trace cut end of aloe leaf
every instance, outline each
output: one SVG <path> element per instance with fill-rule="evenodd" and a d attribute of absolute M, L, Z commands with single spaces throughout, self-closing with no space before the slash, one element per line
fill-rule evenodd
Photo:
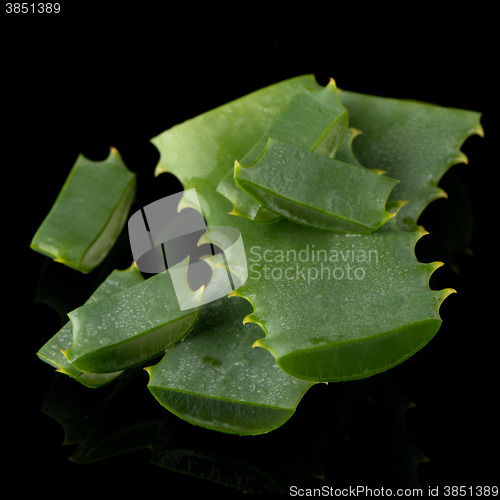
<path fill-rule="evenodd" d="M 72 378 L 82 384 L 88 387 L 100 387 L 107 384 L 121 375 L 121 371 L 100 374 L 92 373 L 84 373 L 71 365 L 67 357 L 70 356 L 69 350 L 73 339 L 71 322 L 68 322 L 50 339 L 44 344 L 37 354 L 40 359 L 56 368 L 57 372 L 62 373 Z M 114 270 L 98 288 L 86 302 L 87 304 L 104 299 L 144 281 L 144 279 L 138 269 L 131 265 L 128 269 L 122 270 Z"/>
<path fill-rule="evenodd" d="M 272 223 L 282 219 L 279 215 L 272 212 L 261 206 L 252 198 L 238 187 L 234 178 L 234 168 L 232 168 L 221 180 L 216 190 L 218 192 L 227 198 L 232 204 L 234 208 L 227 214 L 249 219 L 262 224 Z"/>
<path fill-rule="evenodd" d="M 56 371 L 60 371 L 60 367 L 58 363 L 54 361 L 51 357 L 46 355 L 43 351 L 43 348 L 36 353 L 38 358 L 48 364 L 54 368 L 56 368 Z"/>
<path fill-rule="evenodd" d="M 125 223 L 131 205 L 135 199 L 136 175 L 126 168 L 116 148 L 111 148 L 107 159 L 101 162 L 94 162 L 80 155 L 74 165 L 53 206 L 34 236 L 30 246 L 34 250 L 51 258 L 55 261 L 84 273 L 89 273 L 103 261 L 116 241 Z"/>

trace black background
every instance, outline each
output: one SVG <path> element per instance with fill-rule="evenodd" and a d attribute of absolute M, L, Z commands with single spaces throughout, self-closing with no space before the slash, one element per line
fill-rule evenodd
<path fill-rule="evenodd" d="M 441 306 L 442 328 L 423 350 L 388 373 L 400 393 L 418 405 L 405 415 L 409 437 L 431 462 L 419 465 L 418 472 L 422 487 L 441 485 L 493 485 L 498 480 L 496 452 L 498 448 L 497 413 L 497 338 L 495 281 L 498 277 L 495 239 L 497 167 L 492 145 L 496 142 L 491 77 L 492 54 L 487 42 L 476 42 L 482 31 L 477 25 L 472 33 L 435 35 L 434 26 L 423 24 L 414 37 L 385 30 L 385 36 L 358 33 L 354 28 L 345 34 L 333 29 L 305 40 L 301 37 L 269 34 L 264 22 L 251 29 L 225 28 L 223 42 L 214 42 L 211 32 L 201 34 L 181 21 L 175 37 L 176 19 L 170 18 L 163 36 L 147 38 L 158 26 L 144 24 L 109 32 L 101 26 L 121 22 L 110 15 L 86 26 L 67 16 L 64 25 L 8 26 L 4 34 L 3 91 L 4 124 L 2 165 L 4 210 L 8 214 L 4 234 L 4 286 L 7 298 L 3 334 L 9 345 L 3 352 L 5 397 L 9 400 L 3 411 L 13 420 L 4 431 L 16 437 L 14 469 L 26 470 L 47 482 L 47 488 L 69 495 L 75 490 L 91 493 L 104 486 L 117 495 L 151 489 L 165 494 L 195 491 L 238 492 L 209 482 L 175 473 L 150 464 L 150 450 L 140 450 L 84 466 L 67 461 L 74 448 L 59 445 L 65 437 L 61 425 L 39 411 L 55 373 L 34 354 L 60 327 L 59 314 L 48 305 L 34 302 L 44 257 L 29 249 L 31 238 L 51 207 L 79 153 L 97 161 L 106 158 L 109 146 L 116 146 L 128 167 L 139 175 L 138 208 L 181 188 L 172 176 L 152 176 L 159 155 L 149 139 L 180 122 L 270 84 L 309 72 L 324 86 L 332 76 L 339 88 L 382 96 L 412 99 L 482 112 L 485 138 L 470 137 L 462 148 L 470 163 L 453 167 L 465 185 L 471 201 L 474 225 L 471 247 L 475 255 L 456 254 L 459 275 L 445 267 L 435 272 L 431 287 L 457 289 Z M 336 455 L 331 443 L 327 443 L 323 457 L 326 483 L 314 478 L 308 484 L 315 486 L 340 484 L 338 474 L 351 474 L 351 485 L 373 481 L 372 461 L 366 460 L 366 446 L 348 450 L 348 462 Z M 321 394 L 312 387 L 292 418 L 307 425 Z M 370 417 L 360 402 L 351 413 L 352 439 L 370 424 Z M 425 226 L 432 239 L 432 226 L 445 200 L 437 200 L 428 209 Z M 165 411 L 153 401 L 155 416 Z M 147 397 L 147 373 L 143 373 L 143 385 Z M 122 269 L 129 266 L 127 257 L 123 258 Z"/>

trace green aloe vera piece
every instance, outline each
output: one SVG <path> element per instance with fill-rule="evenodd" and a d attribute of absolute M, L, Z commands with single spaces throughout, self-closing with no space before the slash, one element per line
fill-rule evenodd
<path fill-rule="evenodd" d="M 442 263 L 420 264 L 414 256 L 414 244 L 426 232 L 421 228 L 412 232 L 402 231 L 395 225 L 395 217 L 370 235 L 343 235 L 304 226 L 284 220 L 269 225 L 258 225 L 248 219 L 228 214 L 229 200 L 214 191 L 227 171 L 227 163 L 233 158 L 243 157 L 253 146 L 248 138 L 261 136 L 269 126 L 262 118 L 267 103 L 272 102 L 271 111 L 278 117 L 277 106 L 286 107 L 292 87 L 299 91 L 302 85 L 312 89 L 320 87 L 311 76 L 292 79 L 258 91 L 176 126 L 152 140 L 161 153 L 156 173 L 169 171 L 178 177 L 185 189 L 196 188 L 208 225 L 233 226 L 239 230 L 246 248 L 251 254 L 248 281 L 231 295 L 245 297 L 254 305 L 254 312 L 245 319 L 260 325 L 267 336 L 254 344 L 266 348 L 276 359 L 278 365 L 290 375 L 312 381 L 337 381 L 364 378 L 381 372 L 406 360 L 428 342 L 440 327 L 439 306 L 453 290 L 431 291 L 428 284 L 429 277 Z M 366 167 L 376 170 L 386 170 L 387 164 L 405 163 L 396 176 L 387 169 L 388 175 L 400 181 L 400 193 L 409 193 L 407 197 L 419 213 L 430 201 L 425 191 L 430 179 L 439 178 L 449 165 L 462 157 L 459 148 L 467 136 L 480 130 L 479 113 L 439 108 L 439 114 L 450 118 L 440 122 L 439 141 L 427 156 L 426 144 L 421 144 L 417 156 L 413 144 L 400 140 L 391 145 L 392 129 L 399 124 L 400 110 L 408 107 L 408 102 L 395 100 L 392 127 L 389 119 L 379 120 L 368 100 L 360 95 L 378 137 L 384 136 L 385 146 Z M 427 123 L 435 116 L 434 106 L 412 102 L 412 109 L 403 124 L 411 130 L 412 124 L 428 114 Z M 223 133 L 235 123 L 240 124 L 241 143 Z M 310 257 L 306 266 L 298 259 L 309 250 Z M 366 133 L 357 122 L 352 122 L 355 127 Z M 316 261 L 311 260 L 311 249 L 315 252 Z M 352 101 L 356 103 L 356 95 L 351 93 Z M 323 264 L 317 260 L 319 250 Z M 206 131 L 211 130 L 209 142 Z M 289 255 L 296 261 L 286 260 Z"/>
<path fill-rule="evenodd" d="M 348 122 L 348 113 L 339 101 L 335 83 L 333 79 L 321 90 L 309 90 L 305 88 L 293 99 L 283 113 L 261 137 L 240 162 L 250 164 L 259 156 L 270 138 L 276 139 L 295 144 L 307 149 L 313 150 L 322 155 L 333 157 L 341 144 Z M 216 190 L 233 202 L 234 207 L 231 213 L 263 223 L 275 222 L 281 218 L 277 213 L 268 210 L 262 206 L 253 198 L 239 188 L 234 179 L 234 167 L 223 177 Z"/>
<path fill-rule="evenodd" d="M 271 139 L 258 158 L 248 166 L 235 162 L 235 178 L 237 185 L 263 206 L 289 220 L 314 227 L 347 234 L 370 234 L 396 214 L 385 211 L 386 199 L 398 181 L 379 175 L 362 167 L 345 163 L 316 153 L 287 142 Z"/>
<path fill-rule="evenodd" d="M 190 423 L 230 434 L 253 435 L 268 432 L 280 426 L 291 417 L 300 400 L 312 383 L 296 379 L 283 372 L 265 352 L 251 348 L 252 343 L 262 336 L 262 331 L 255 326 L 249 328 L 244 326 L 241 319 L 252 310 L 246 301 L 230 299 L 226 297 L 203 305 L 200 311 L 200 320 L 187 338 L 173 349 L 169 349 L 159 364 L 146 369 L 150 375 L 149 388 L 156 399 L 171 412 Z"/>
<path fill-rule="evenodd" d="M 342 381 L 364 378 L 384 371 L 402 362 L 427 344 L 438 330 L 441 323 L 439 308 L 442 302 L 453 290 L 431 291 L 428 285 L 429 277 L 442 263 L 420 264 L 414 256 L 414 244 L 426 231 L 407 232 L 399 230 L 393 219 L 370 235 L 346 235 L 307 227 L 283 220 L 253 234 L 239 225 L 243 239 L 250 249 L 249 278 L 245 284 L 229 295 L 250 300 L 255 310 L 243 322 L 260 324 L 267 336 L 254 342 L 254 346 L 266 348 L 276 359 L 278 366 L 294 377 L 314 381 Z"/>
<path fill-rule="evenodd" d="M 136 177 L 134 173 L 128 170 L 116 149 L 112 147 L 108 158 L 101 162 L 94 162 L 80 155 L 74 165 L 51 210 L 37 231 L 30 245 L 32 249 L 68 266 L 84 273 L 89 273 L 103 261 L 113 246 L 123 228 L 135 197 Z"/>
<path fill-rule="evenodd" d="M 60 372 L 70 376 L 88 387 L 99 387 L 108 383 L 120 375 L 122 370 L 110 373 L 85 373 L 73 367 L 63 354 L 61 350 L 68 350 L 71 346 L 73 338 L 72 324 L 69 320 L 37 353 L 38 357 L 49 364 L 53 366 Z M 123 271 L 117 270 L 113 271 L 108 277 L 97 289 L 91 297 L 87 300 L 86 304 L 90 304 L 97 301 L 105 299 L 144 281 L 144 279 L 135 265 L 133 265 Z"/>
<path fill-rule="evenodd" d="M 484 135 L 480 120 L 480 113 L 460 109 L 443 107 L 421 102 L 373 96 L 342 90 L 339 94 L 339 98 L 349 111 L 349 125 L 363 131 L 353 144 L 354 152 L 364 167 L 371 169 L 383 169 L 387 176 L 401 181 L 390 194 L 389 202 L 403 199 L 409 201 L 398 214 L 397 223 L 401 229 L 415 230 L 419 215 L 430 202 L 441 197 L 446 197 L 446 193 L 438 186 L 439 180 L 450 167 L 458 163 L 467 163 L 467 157 L 460 151 L 460 147 L 466 138 L 474 134 Z"/>
<path fill-rule="evenodd" d="M 153 358 L 185 337 L 193 327 L 198 317 L 199 306 L 181 311 L 177 297 L 179 289 L 174 289 L 170 271 L 175 268 L 185 268 L 184 293 L 191 296 L 193 301 L 199 304 L 203 293 L 203 286 L 196 292 L 191 291 L 187 282 L 187 259 L 179 264 L 107 299 L 87 304 L 69 313 L 73 329 L 73 341 L 71 347 L 63 352 L 73 367 L 84 372 L 106 373 L 129 368 Z"/>

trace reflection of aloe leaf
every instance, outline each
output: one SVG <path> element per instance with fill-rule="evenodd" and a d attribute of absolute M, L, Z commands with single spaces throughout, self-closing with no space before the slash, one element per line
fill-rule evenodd
<path fill-rule="evenodd" d="M 282 459 L 277 461 L 273 469 L 273 476 L 281 482 L 286 487 L 299 484 L 309 477 L 317 477 L 324 478 L 324 469 L 321 458 L 326 444 L 332 439 L 342 437 L 345 433 L 345 414 L 352 400 L 367 393 L 365 381 L 352 381 L 341 384 L 329 384 L 327 387 L 323 386 L 317 387 L 318 403 L 306 422 L 294 422 L 297 427 L 293 433 L 293 440 L 284 444 L 282 450 Z"/>
<path fill-rule="evenodd" d="M 337 420 L 344 420 L 336 414 L 344 411 L 340 399 L 332 399 L 333 386 L 327 387 L 323 385 L 312 394 L 307 393 L 308 403 L 302 409 L 300 416 L 295 417 L 277 431 L 262 435 L 243 439 L 236 435 L 208 432 L 200 427 L 193 427 L 181 420 L 174 430 L 164 429 L 164 434 L 153 445 L 153 462 L 166 468 L 187 474 L 197 470 L 197 476 L 229 486 L 238 488 L 251 492 L 286 492 L 290 485 L 300 485 L 303 480 L 311 475 L 316 475 L 321 468 L 320 459 L 322 446 L 331 434 L 339 432 L 337 426 Z"/>
<path fill-rule="evenodd" d="M 262 153 L 254 163 L 244 165 L 237 162 L 235 166 L 235 180 L 239 187 L 245 191 L 263 206 L 287 219 L 306 225 L 342 233 L 357 234 L 369 234 L 389 220 L 395 213 L 388 213 L 385 209 L 387 197 L 398 181 L 375 173 L 356 165 L 352 165 L 327 157 L 286 142 L 270 139 Z"/>
<path fill-rule="evenodd" d="M 150 399 L 144 397 L 142 378 L 143 374 L 142 366 L 128 371 L 114 384 L 104 387 L 97 391 L 90 391 L 82 386 L 76 385 L 66 377 L 57 376 L 43 404 L 42 412 L 58 421 L 65 429 L 65 444 L 79 443 L 70 460 L 80 463 L 95 462 L 112 456 L 139 449 L 149 447 L 160 433 L 162 428 L 170 423 L 168 418 L 156 419 L 154 413 L 154 406 L 149 404 Z M 137 405 L 140 405 L 142 412 L 137 412 Z"/>
<path fill-rule="evenodd" d="M 325 446 L 324 456 L 326 482 L 334 481 L 338 477 L 342 477 L 343 485 L 356 484 L 382 484 L 397 488 L 420 488 L 416 467 L 427 458 L 415 447 L 408 434 L 405 421 L 406 410 L 414 406 L 396 391 L 387 373 L 382 373 L 359 382 L 365 386 L 352 400 L 346 413 L 346 433 L 343 439 L 337 439 L 330 442 Z M 363 475 L 358 474 L 356 470 L 363 471 Z"/>
<path fill-rule="evenodd" d="M 165 430 L 169 438 L 153 444 L 153 463 L 186 474 L 193 474 L 206 479 L 230 486 L 239 481 L 240 488 L 244 490 L 242 478 L 251 478 L 255 489 L 246 491 L 265 492 L 269 487 L 268 478 L 273 478 L 272 486 L 279 484 L 285 492 L 293 485 L 298 486 L 309 477 L 327 478 L 327 485 L 351 485 L 365 478 L 359 475 L 371 470 L 377 481 L 383 479 L 398 487 L 419 487 L 415 466 L 425 458 L 411 442 L 405 429 L 404 414 L 409 405 L 393 388 L 385 373 L 369 379 L 318 387 L 307 408 L 303 408 L 305 415 L 293 419 L 277 433 L 267 434 L 261 437 L 262 441 L 247 440 L 241 441 L 235 436 L 218 437 L 212 434 L 203 434 L 203 430 L 197 428 L 186 434 Z M 338 451 L 338 443 L 347 433 L 346 423 L 352 431 L 352 440 L 357 441 L 357 430 L 345 416 L 348 411 L 359 398 L 368 398 L 373 404 L 375 426 L 370 429 L 369 442 L 377 445 L 366 449 L 365 442 L 361 443 L 360 452 L 375 457 L 376 463 L 368 464 L 362 469 L 359 462 L 348 463 L 356 470 L 350 471 L 331 467 L 329 461 Z M 275 453 L 263 454 L 262 449 L 274 449 Z M 340 464 L 347 457 L 337 456 Z M 207 450 L 217 449 L 217 455 Z M 351 475 L 346 480 L 345 472 Z"/>
<path fill-rule="evenodd" d="M 137 384 L 137 380 L 140 375 L 141 369 L 132 369 L 125 373 L 116 383 L 107 385 L 95 391 L 90 391 L 82 385 L 76 384 L 70 378 L 57 374 L 53 383 L 45 398 L 42 408 L 42 412 L 59 422 L 65 430 L 65 437 L 64 444 L 71 444 L 83 441 L 88 433 L 102 421 L 125 394 L 131 394 Z M 128 415 L 123 412 L 123 416 Z"/>
<path fill-rule="evenodd" d="M 228 456 L 222 456 L 216 453 L 184 449 L 166 450 L 153 456 L 152 463 L 177 472 L 194 476 L 251 493 L 285 493 L 284 488 L 270 476 L 244 462 L 240 461 Z"/>
<path fill-rule="evenodd" d="M 178 301 L 179 290 L 173 286 L 171 273 L 177 266 L 170 269 L 106 299 L 87 304 L 69 313 L 73 329 L 73 341 L 71 347 L 63 352 L 72 366 L 82 371 L 96 373 L 106 373 L 131 367 L 153 358 L 182 339 L 194 327 L 200 310 L 196 307 L 181 311 Z M 183 273 L 183 289 L 187 295 L 199 304 L 203 293 L 202 287 L 196 292 L 191 291 L 187 283 L 187 264 L 181 263 L 179 267 Z"/>
<path fill-rule="evenodd" d="M 121 370 L 110 373 L 84 373 L 71 365 L 61 351 L 69 349 L 71 346 L 73 338 L 73 331 L 71 322 L 67 322 L 57 334 L 53 337 L 38 351 L 37 355 L 44 361 L 55 367 L 61 372 L 69 375 L 88 387 L 98 387 L 109 382 L 121 374 Z M 99 287 L 87 301 L 86 304 L 90 304 L 98 301 L 103 300 L 144 281 L 143 277 L 133 264 L 129 269 L 122 271 L 115 270 Z"/>
<path fill-rule="evenodd" d="M 182 474 L 192 475 L 217 483 L 250 492 L 286 492 L 291 485 L 299 486 L 310 476 L 327 478 L 327 484 L 339 484 L 339 476 L 330 477 L 331 472 L 345 474 L 346 458 L 338 457 L 342 467 L 333 468 L 329 462 L 338 451 L 334 439 L 342 437 L 346 431 L 345 415 L 353 400 L 360 397 L 368 398 L 372 401 L 376 424 L 368 441 L 376 440 L 376 448 L 359 450 L 377 457 L 377 466 L 359 469 L 360 463 L 350 464 L 358 469 L 351 477 L 358 479 L 367 469 L 380 470 L 391 483 L 403 487 L 415 487 L 415 466 L 423 457 L 412 445 L 404 428 L 404 412 L 408 405 L 394 390 L 385 374 L 366 380 L 318 386 L 308 396 L 308 404 L 303 407 L 302 414 L 276 432 L 249 439 L 228 434 L 210 433 L 200 427 L 194 427 L 168 413 L 159 421 L 151 398 L 143 398 L 140 367 L 127 372 L 120 380 L 97 391 L 89 391 L 64 377 L 57 376 L 42 407 L 43 412 L 60 422 L 66 433 L 65 444 L 78 442 L 79 446 L 70 459 L 79 463 L 93 462 L 141 448 L 152 447 L 152 463 Z M 348 420 L 350 432 L 354 443 L 357 438 L 356 427 Z M 273 453 L 262 453 L 272 448 Z"/>
<path fill-rule="evenodd" d="M 288 432 L 276 441 L 276 434 L 268 434 L 260 437 L 257 443 L 254 438 L 241 440 L 239 436 L 209 432 L 200 427 L 196 427 L 176 418 L 172 425 L 164 426 L 161 433 L 152 444 L 152 463 L 173 471 L 190 476 L 194 476 L 218 484 L 252 493 L 277 492 L 284 492 L 283 486 L 274 478 L 273 468 L 281 459 L 280 453 L 281 445 L 293 440 L 293 433 Z M 271 448 L 275 448 L 278 454 L 271 456 L 261 451 Z"/>
<path fill-rule="evenodd" d="M 413 405 L 399 394 L 393 386 L 387 373 L 383 373 L 368 379 L 371 392 L 371 399 L 376 418 L 376 428 L 380 444 L 380 448 L 376 451 L 382 460 L 383 469 L 392 484 L 401 487 L 420 487 L 417 475 L 417 465 L 426 460 L 425 455 L 415 447 L 410 438 L 406 429 L 405 418 L 406 411 Z"/>
<path fill-rule="evenodd" d="M 45 398 L 41 411 L 61 424 L 65 432 L 65 436 L 63 444 L 67 445 L 80 442 L 94 425 L 93 418 L 89 418 L 100 406 L 105 399 L 108 393 L 107 389 L 114 386 L 109 385 L 98 391 L 90 391 L 85 387 L 75 383 L 67 377 L 57 374 Z"/>
<path fill-rule="evenodd" d="M 135 174 L 129 171 L 115 148 L 111 148 L 108 158 L 102 162 L 93 162 L 80 155 L 74 165 L 51 210 L 37 231 L 31 243 L 32 249 L 68 266 L 84 273 L 90 272 L 103 261 L 111 249 L 123 228 L 131 205 L 135 197 L 136 180 Z"/>

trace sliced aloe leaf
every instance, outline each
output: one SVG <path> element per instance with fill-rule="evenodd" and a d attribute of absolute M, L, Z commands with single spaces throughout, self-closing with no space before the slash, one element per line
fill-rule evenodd
<path fill-rule="evenodd" d="M 259 157 L 250 165 L 242 165 L 236 161 L 235 170 L 235 180 L 238 186 L 245 191 L 263 206 L 289 220 L 310 226 L 346 234 L 370 234 L 396 214 L 385 211 L 386 200 L 398 181 L 377 174 L 362 167 L 345 163 L 316 153 L 296 145 L 274 139 L 270 139 Z"/>
<path fill-rule="evenodd" d="M 389 202 L 401 199 L 408 200 L 408 204 L 403 207 L 397 218 L 398 227 L 407 230 L 415 230 L 418 217 L 426 206 L 435 199 L 446 196 L 445 192 L 438 187 L 439 180 L 452 165 L 463 162 L 467 163 L 467 158 L 460 150 L 460 146 L 466 138 L 474 134 L 484 135 L 480 122 L 481 113 L 413 101 L 372 96 L 343 90 L 339 92 L 339 99 L 349 111 L 349 125 L 363 131 L 353 144 L 354 152 L 364 167 L 371 169 L 383 169 L 387 176 L 401 181 L 390 194 Z"/>
<path fill-rule="evenodd" d="M 73 328 L 73 341 L 71 347 L 63 352 L 73 367 L 85 372 L 106 373 L 128 368 L 153 358 L 183 338 L 193 327 L 198 317 L 199 307 L 181 310 L 178 300 L 179 288 L 174 286 L 171 274 L 173 269 L 184 269 L 184 293 L 192 298 L 192 302 L 200 303 L 204 287 L 195 292 L 190 291 L 187 279 L 187 259 L 180 264 L 122 292 L 103 300 L 84 305 L 68 314 Z"/>
<path fill-rule="evenodd" d="M 279 366 L 290 375 L 306 380 L 321 381 L 342 381 L 370 377 L 400 363 L 423 347 L 438 330 L 441 322 L 438 312 L 440 304 L 453 290 L 431 291 L 428 286 L 429 276 L 443 263 L 421 264 L 416 260 L 413 250 L 415 243 L 426 231 L 406 232 L 398 230 L 393 219 L 370 235 L 350 236 L 298 225 L 288 221 L 281 221 L 257 233 L 242 232 L 243 240 L 250 248 L 249 280 L 230 295 L 246 297 L 256 308 L 244 321 L 258 323 L 266 333 L 266 337 L 255 342 L 253 346 L 264 347 L 275 357 Z"/>
<path fill-rule="evenodd" d="M 188 337 L 174 348 L 168 350 L 160 363 L 147 369 L 150 375 L 148 387 L 156 399 L 172 413 L 193 424 L 231 434 L 250 435 L 265 433 L 280 426 L 290 418 L 301 398 L 312 384 L 289 376 L 276 365 L 272 357 L 260 350 L 251 348 L 252 344 L 263 335 L 259 328 L 247 328 L 242 323 L 242 318 L 252 310 L 247 301 L 230 299 L 226 297 L 201 306 L 200 321 Z"/>
<path fill-rule="evenodd" d="M 73 337 L 72 323 L 68 321 L 57 334 L 52 337 L 37 353 L 38 357 L 49 364 L 55 367 L 58 371 L 78 380 L 81 383 L 89 387 L 99 387 L 113 380 L 120 375 L 123 371 L 118 371 L 111 373 L 85 373 L 72 366 L 61 351 L 71 348 Z M 105 299 L 114 295 L 144 281 L 144 279 L 138 269 L 133 265 L 125 271 L 114 270 L 103 283 L 99 286 L 91 297 L 87 300 L 86 304 L 90 304 L 97 301 Z"/>
<path fill-rule="evenodd" d="M 74 165 L 51 210 L 37 231 L 30 245 L 32 249 L 70 267 L 88 274 L 103 261 L 113 246 L 123 228 L 135 196 L 136 178 L 135 174 L 126 168 L 116 148 L 111 148 L 108 158 L 102 162 L 94 162 L 80 155 Z"/>
<path fill-rule="evenodd" d="M 345 108 L 339 102 L 335 83 L 332 78 L 328 85 L 320 91 L 316 90 L 303 89 L 290 103 L 283 113 L 261 137 L 241 161 L 244 164 L 250 164 L 259 156 L 270 138 L 296 144 L 306 149 L 313 150 L 322 155 L 333 157 L 341 144 L 348 123 L 348 114 Z M 234 168 L 230 168 L 217 187 L 217 191 L 226 196 L 234 205 L 233 214 L 249 218 L 258 222 L 265 223 L 278 221 L 280 216 L 257 203 L 255 199 L 240 190 L 234 179 Z"/>

